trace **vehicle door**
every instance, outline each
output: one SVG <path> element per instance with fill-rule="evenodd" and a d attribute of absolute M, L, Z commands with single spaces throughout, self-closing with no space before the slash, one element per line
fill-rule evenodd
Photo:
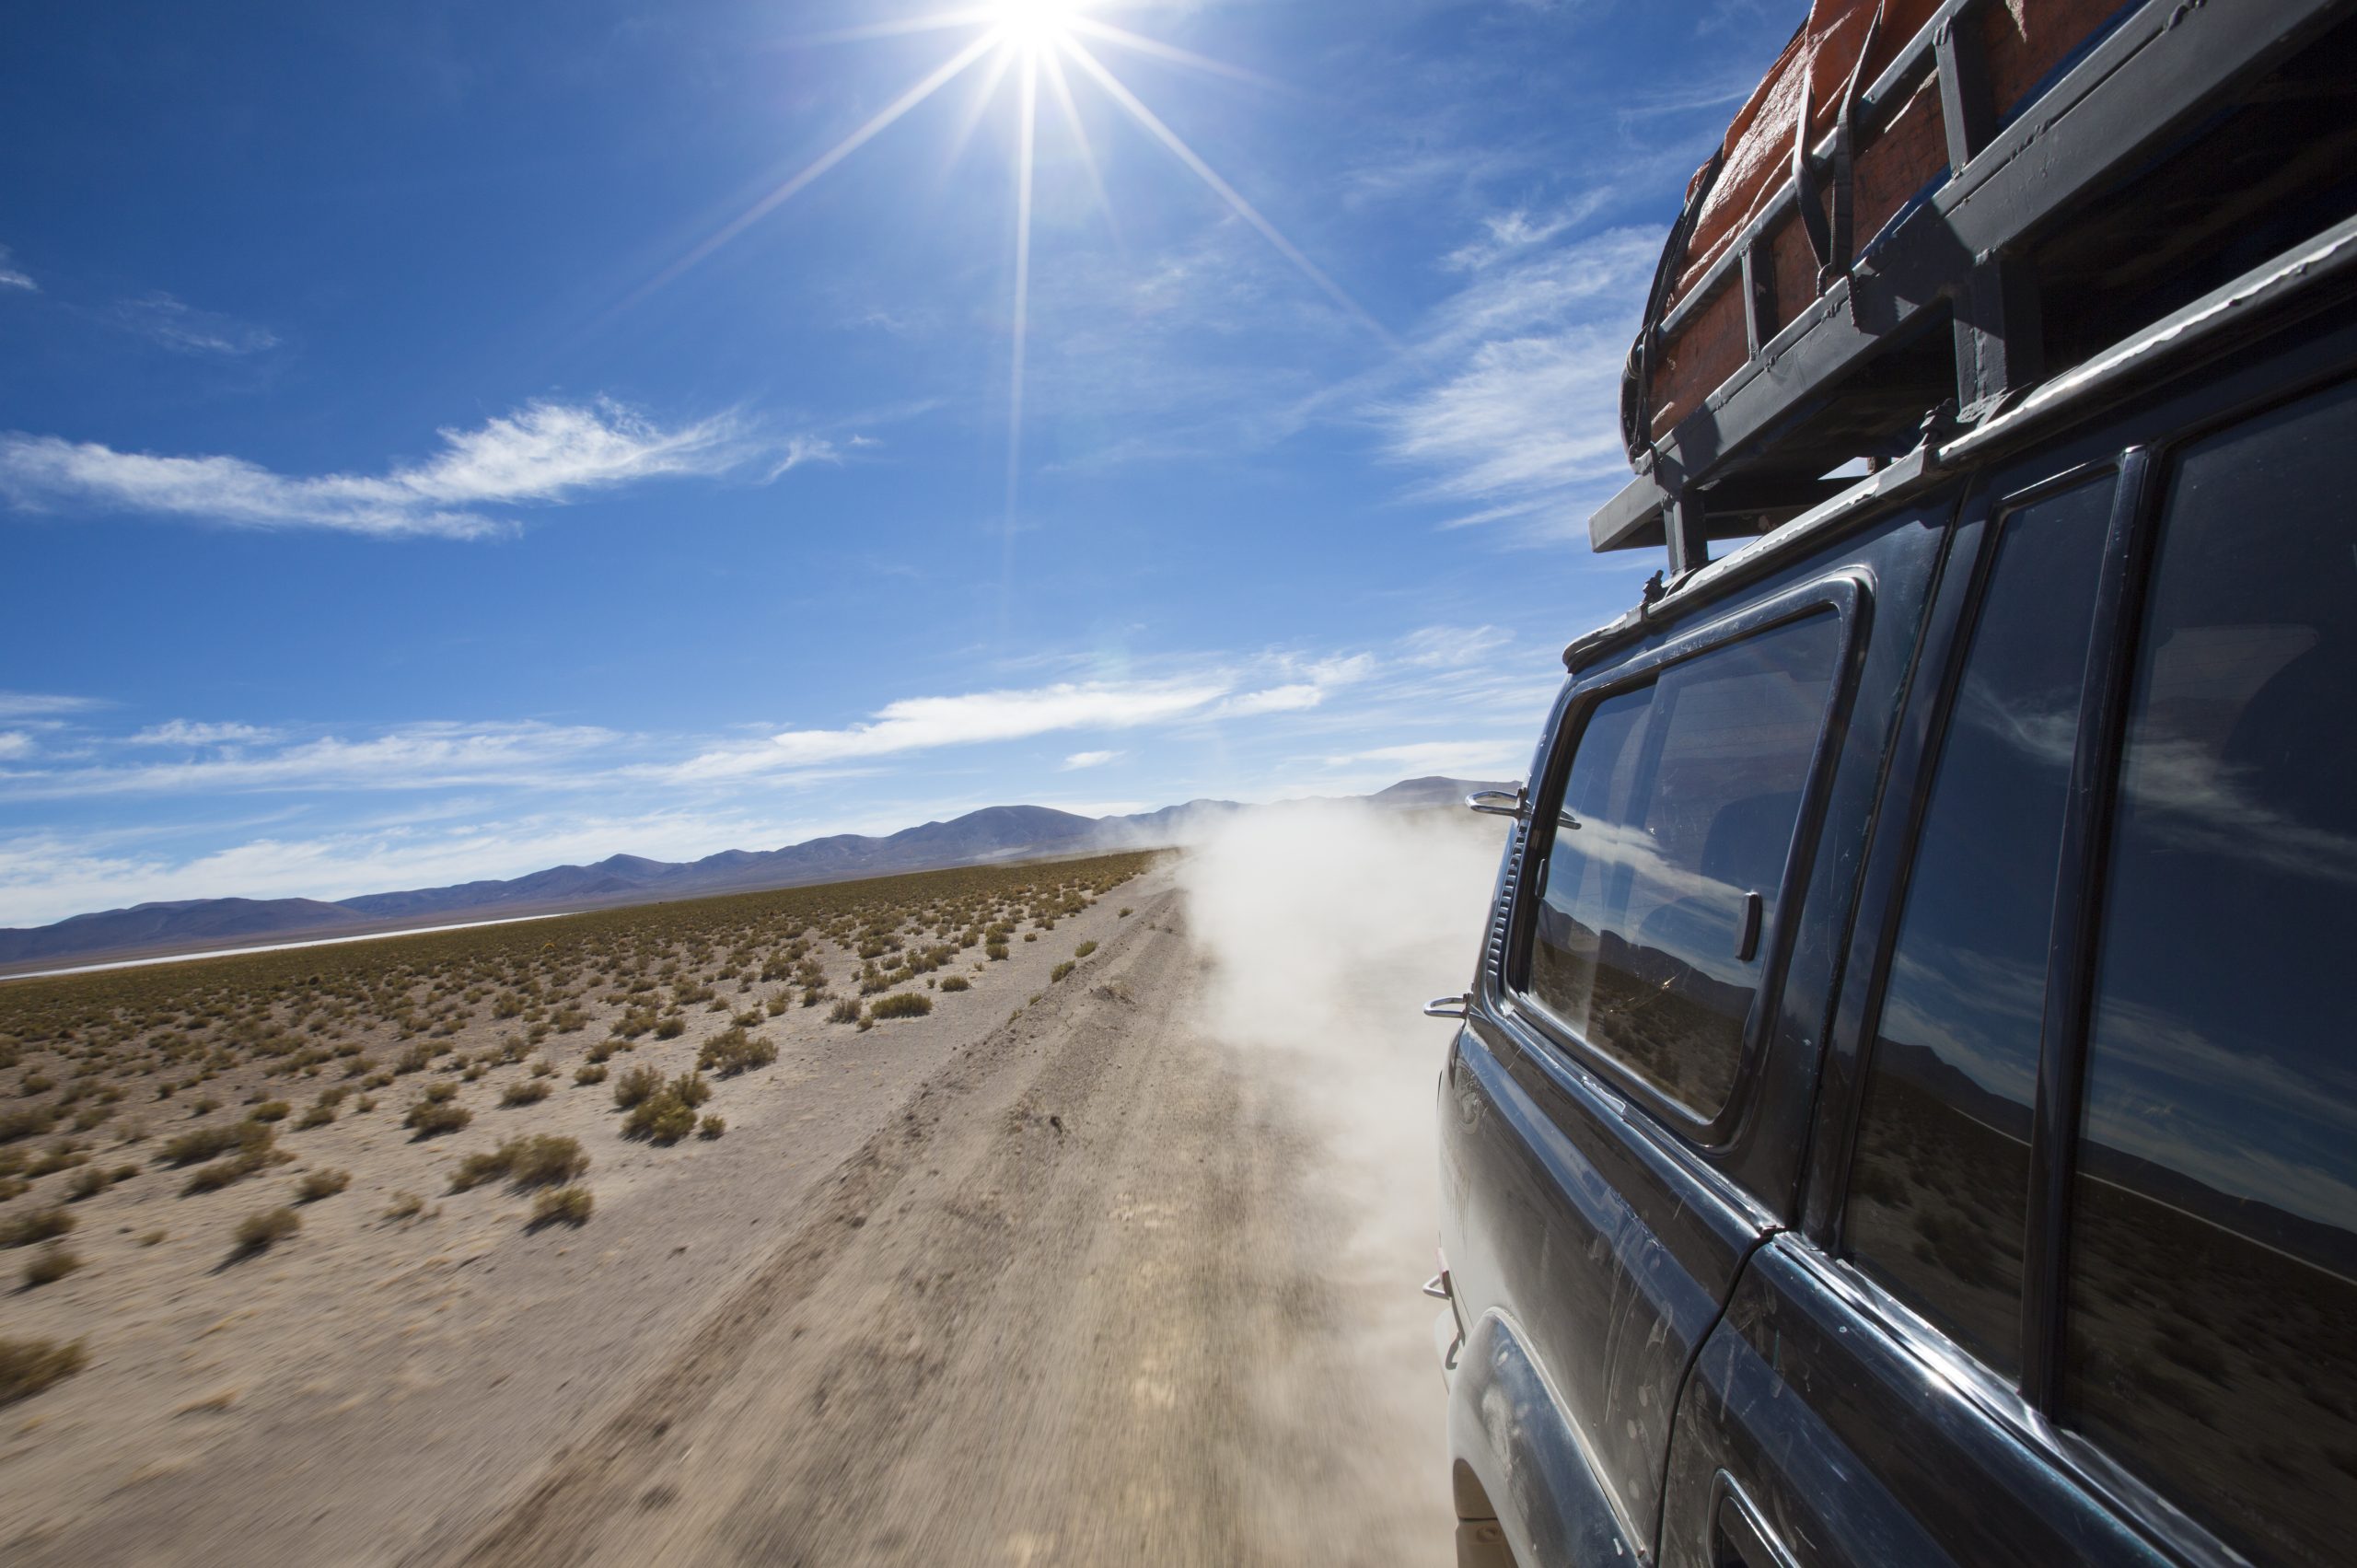
<path fill-rule="evenodd" d="M 1780 1036 L 1780 1005 L 1804 900 L 1833 899 L 1854 863 L 1815 843 L 1826 800 L 1849 782 L 1869 798 L 1883 736 L 1845 722 L 1860 685 L 1898 684 L 1937 528 L 1910 522 L 1887 540 L 1896 609 L 1878 666 L 1866 656 L 1870 573 L 1842 555 L 1576 683 L 1565 695 L 1507 874 L 1482 993 L 1453 1055 L 1444 1097 L 1444 1232 L 1467 1334 L 1451 1419 L 1482 1425 L 1456 1446 L 1497 1459 L 1481 1481 L 1525 1562 L 1607 1561 L 1652 1551 L 1676 1391 L 1748 1251 L 1779 1216 L 1713 1161 L 1739 1164 L 1763 1123 Z M 1796 1181 L 1795 1134 L 1766 1138 L 1770 1153 Z M 1794 1038 L 1784 1056 L 1814 1058 L 1813 1040 Z M 1806 1076 L 1790 1098 L 1806 1115 Z"/>
<path fill-rule="evenodd" d="M 1919 683 L 1885 796 L 1825 1080 L 1803 1229 L 1759 1249 L 1682 1396 L 1665 1508 L 1663 1562 L 1704 1564 L 2348 1563 L 2357 1477 L 2357 1068 L 2343 957 L 2357 871 L 2357 422 L 2356 333 L 2344 328 L 1995 477 L 1958 533 L 1959 573 L 1926 641 L 1954 643 L 1946 679 Z"/>

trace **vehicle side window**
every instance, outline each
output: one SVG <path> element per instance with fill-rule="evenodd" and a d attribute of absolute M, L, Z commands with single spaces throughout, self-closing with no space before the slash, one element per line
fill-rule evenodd
<path fill-rule="evenodd" d="M 2030 1137 L 2053 895 L 2098 573 L 2115 484 L 2108 476 L 2020 507 L 2005 517 L 1926 804 L 1865 1080 L 1843 1230 L 1846 1253 L 1898 1296 L 2001 1373 L 2017 1374 Z"/>
<path fill-rule="evenodd" d="M 2064 1417 L 2259 1562 L 2348 1562 L 2357 1458 L 2357 1040 L 2352 1040 L 2348 947 L 2357 895 L 2357 404 L 2348 384 L 2189 447 L 2172 468 L 2139 650 L 2102 908 L 2073 1204 Z"/>
<path fill-rule="evenodd" d="M 1840 645 L 1840 617 L 1826 610 L 1671 665 L 1647 684 L 1611 695 L 1588 711 L 1542 870 L 1527 987 L 1532 1000 L 1573 1033 L 1699 1117 L 1715 1116 L 1732 1089 L 1809 769 L 1825 724 Z"/>

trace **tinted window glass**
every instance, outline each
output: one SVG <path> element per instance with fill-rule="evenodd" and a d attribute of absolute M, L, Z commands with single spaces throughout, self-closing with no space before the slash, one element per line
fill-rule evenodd
<path fill-rule="evenodd" d="M 2108 478 L 2017 510 L 2005 519 L 1922 826 L 1866 1080 L 1844 1230 L 1849 1253 L 1899 1296 L 2001 1372 L 2017 1371 L 2028 1156 L 2052 900 L 2094 599 L 2113 487 Z"/>
<path fill-rule="evenodd" d="M 1668 668 L 1652 684 L 1610 697 L 1593 709 L 1575 754 L 1544 870 L 1528 987 L 1534 998 L 1577 1034 L 1702 1118 L 1716 1114 L 1731 1091 L 1807 773 L 1821 733 L 1839 650 L 1840 621 L 1829 611 L 1806 617 Z"/>
<path fill-rule="evenodd" d="M 2348 1562 L 2357 1469 L 2357 1067 L 2348 948 L 2357 910 L 2357 400 L 2344 388 L 2189 448 L 2172 476 L 2140 653 L 2107 876 L 2076 1183 L 2066 1399 L 2075 1423 L 2262 1562 Z"/>

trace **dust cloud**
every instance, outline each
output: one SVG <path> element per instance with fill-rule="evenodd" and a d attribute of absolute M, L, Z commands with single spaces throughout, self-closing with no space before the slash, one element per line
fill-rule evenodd
<path fill-rule="evenodd" d="M 1434 1268 L 1437 1219 L 1434 1088 L 1452 1026 L 1421 1016 L 1423 1002 L 1470 985 L 1504 835 L 1502 822 L 1454 812 L 1386 810 L 1346 801 L 1258 808 L 1221 823 L 1190 850 L 1177 870 L 1192 935 L 1209 970 L 1196 1002 L 1203 1032 L 1225 1043 L 1250 1087 L 1306 1134 L 1313 1167 L 1300 1202 L 1318 1211 L 1305 1267 L 1325 1284 L 1337 1318 L 1322 1365 L 1304 1370 L 1301 1396 L 1324 1399 L 1339 1384 L 1367 1420 L 1353 1447 L 1418 1531 L 1451 1527 L 1446 1482 L 1445 1399 L 1431 1335 L 1437 1306 L 1416 1290 Z"/>

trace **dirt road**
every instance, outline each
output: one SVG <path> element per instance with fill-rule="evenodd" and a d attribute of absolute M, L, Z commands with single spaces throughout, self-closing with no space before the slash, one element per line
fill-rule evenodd
<path fill-rule="evenodd" d="M 351 1117 L 303 1134 L 306 1161 L 352 1167 L 366 1196 L 311 1206 L 299 1242 L 241 1265 L 218 1261 L 219 1236 L 252 1196 L 177 1197 L 169 1180 L 140 1179 L 87 1206 L 91 1269 L 12 1307 L 8 1332 L 92 1338 L 90 1368 L 9 1413 L 0 1431 L 0 1565 L 345 1565 L 1440 1563 L 1452 1553 L 1428 1307 L 1413 1288 L 1429 1258 L 1429 1029 L 1358 970 L 1318 989 L 1318 1022 L 1282 1016 L 1254 971 L 1299 975 L 1302 957 L 1225 915 L 1219 941 L 1188 931 L 1190 903 L 1168 866 L 974 974 L 972 993 L 914 1022 L 853 1032 L 807 1008 L 770 1020 L 780 1062 L 726 1085 L 726 1137 L 660 1150 L 617 1138 L 610 1096 L 581 1089 L 531 1108 L 532 1128 L 577 1135 L 595 1155 L 596 1216 L 579 1232 L 527 1230 L 523 1199 L 493 1187 L 443 1195 L 412 1220 L 379 1214 L 389 1186 L 439 1191 L 473 1138 L 420 1144 L 380 1117 Z M 641 1046 L 668 1072 L 693 1060 L 693 1038 Z M 1287 1055 L 1310 1039 L 1344 1052 L 1320 1065 Z M 518 1116 L 475 1091 L 493 1136 Z M 1085 963 L 1059 981 L 1051 966 L 1091 943 Z M 1378 1083 L 1392 1096 L 1378 1118 L 1363 1098 Z"/>
<path fill-rule="evenodd" d="M 1412 1278 L 1350 1278 L 1335 1244 L 1348 1225 L 1313 1175 L 1318 1150 L 1288 1107 L 1189 1021 L 1199 964 L 1175 893 L 1144 903 L 1083 986 L 1063 986 L 954 1059 L 825 1181 L 787 1237 L 622 1398 L 482 1517 L 449 1520 L 410 1561 L 503 1566 L 600 1563 L 1383 1563 L 1446 1561 L 1449 1526 L 1437 1451 L 1437 1379 L 1401 1346 L 1397 1312 L 1369 1309 L 1371 1290 L 1411 1299 Z"/>

